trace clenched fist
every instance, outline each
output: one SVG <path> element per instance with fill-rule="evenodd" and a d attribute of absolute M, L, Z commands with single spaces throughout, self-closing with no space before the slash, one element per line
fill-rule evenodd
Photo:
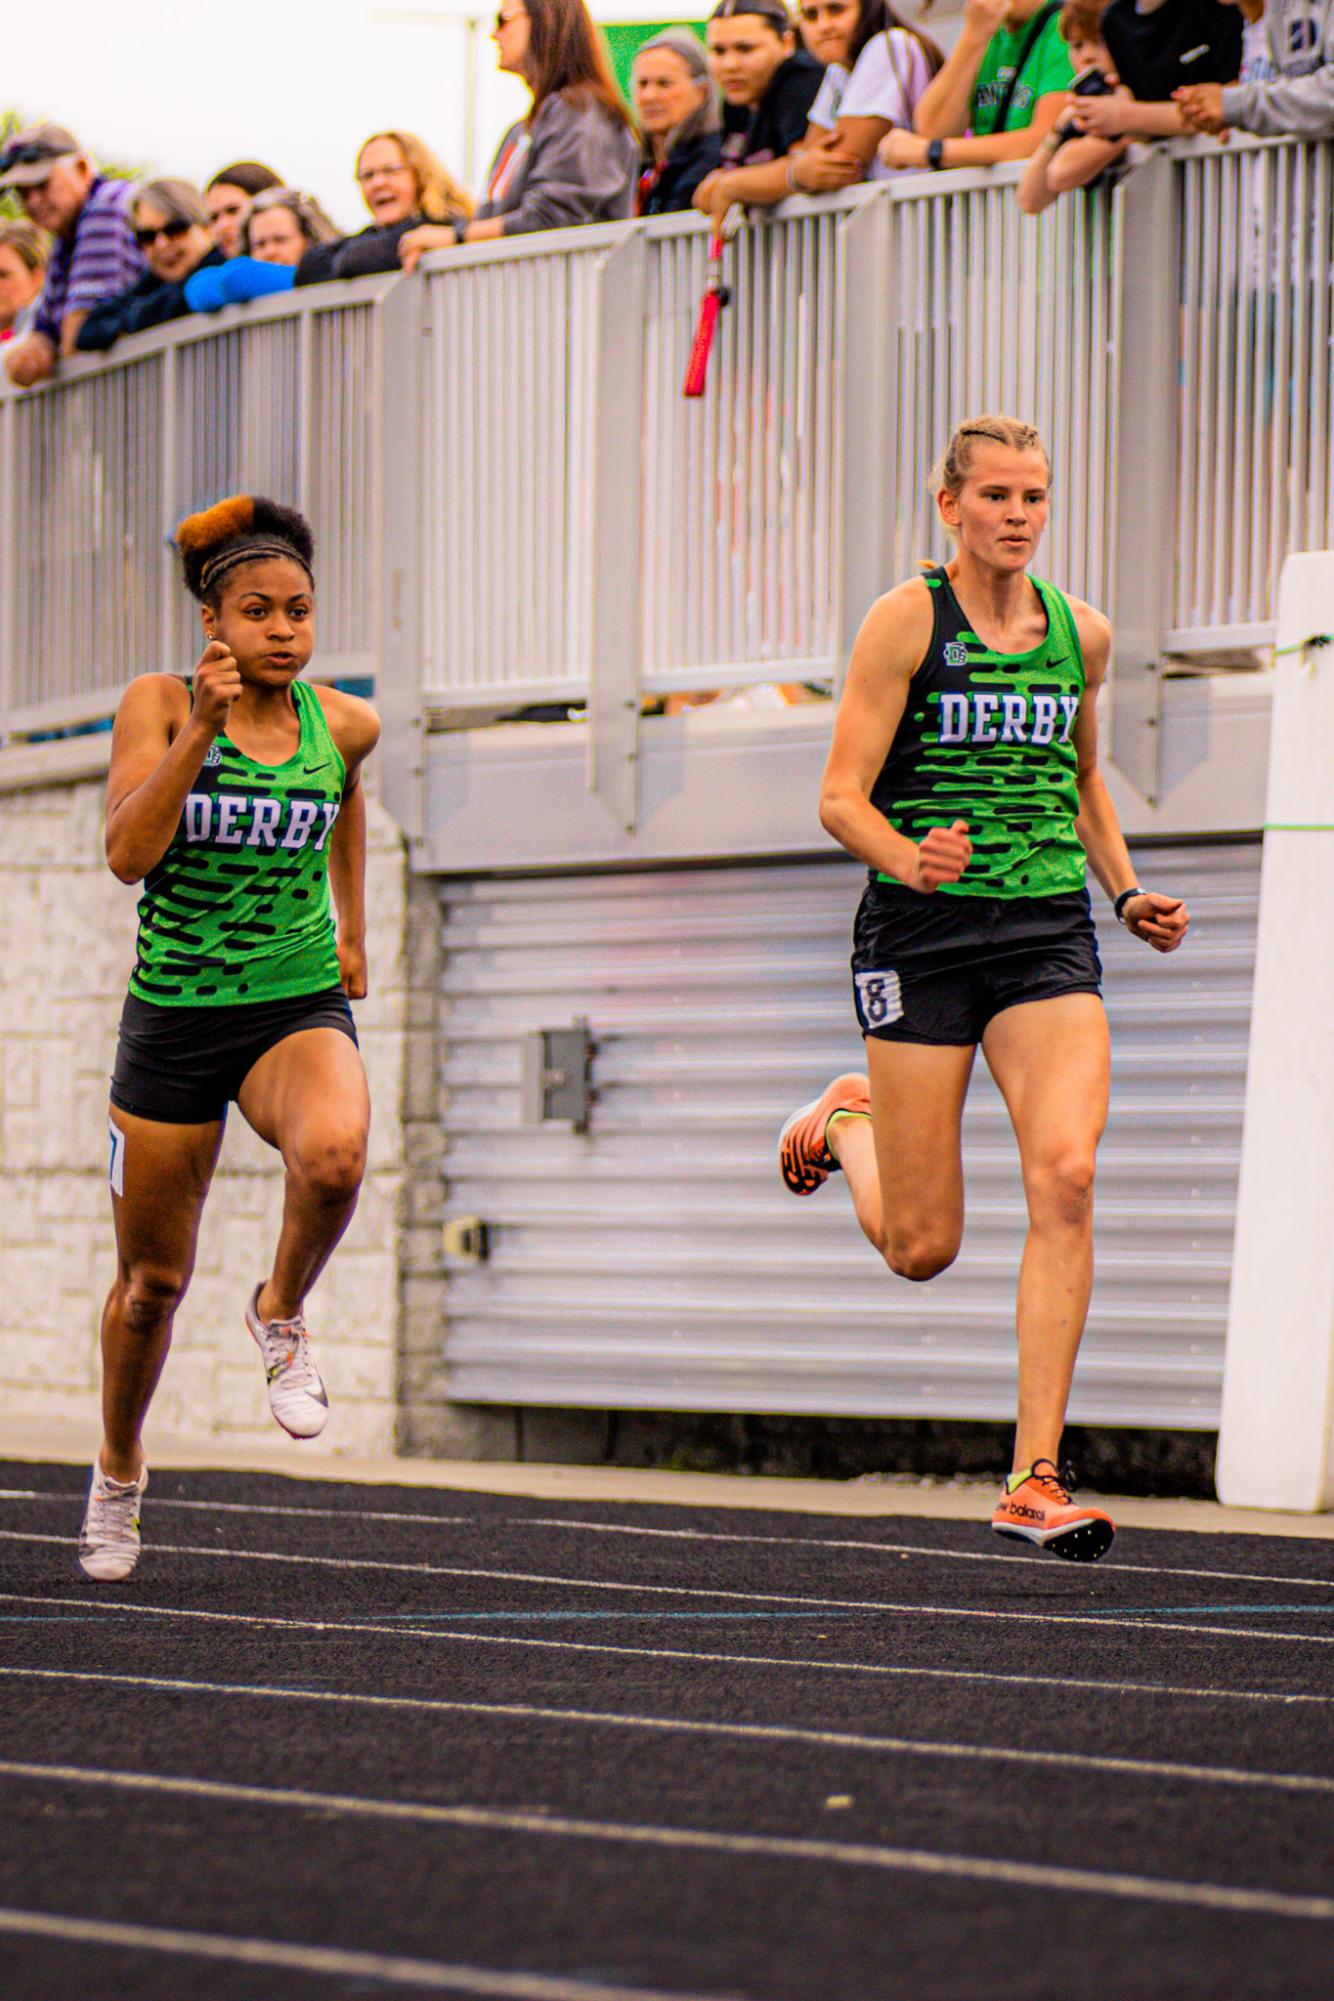
<path fill-rule="evenodd" d="M 242 681 L 236 661 L 225 643 L 215 639 L 208 644 L 194 671 L 192 713 L 213 738 L 225 730 L 232 705 L 242 691 Z"/>
<path fill-rule="evenodd" d="M 906 879 L 906 886 L 923 894 L 931 894 L 943 883 L 953 883 L 959 880 L 972 854 L 972 846 L 966 822 L 957 819 L 949 828 L 933 827 L 918 845 L 911 876 Z"/>

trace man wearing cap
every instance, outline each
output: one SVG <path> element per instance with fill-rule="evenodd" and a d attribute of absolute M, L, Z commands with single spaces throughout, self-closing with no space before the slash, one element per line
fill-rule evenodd
<path fill-rule="evenodd" d="M 50 375 L 59 357 L 73 354 L 79 330 L 93 304 L 133 286 L 145 269 L 128 218 L 129 183 L 102 179 L 69 130 L 46 122 L 26 128 L 11 136 L 0 155 L 0 188 L 15 187 L 30 221 L 53 235 L 53 250 L 33 329 L 8 347 L 4 362 L 10 378 L 20 387 L 28 387 Z"/>

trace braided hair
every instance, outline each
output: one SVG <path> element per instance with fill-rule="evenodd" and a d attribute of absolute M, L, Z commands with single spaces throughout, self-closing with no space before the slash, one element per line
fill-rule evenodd
<path fill-rule="evenodd" d="M 301 513 L 259 495 L 238 494 L 226 498 L 207 510 L 188 516 L 177 528 L 173 541 L 181 559 L 185 583 L 194 598 L 216 610 L 224 577 L 243 563 L 281 557 L 295 561 L 305 572 L 313 587 L 314 539 L 309 524 Z"/>

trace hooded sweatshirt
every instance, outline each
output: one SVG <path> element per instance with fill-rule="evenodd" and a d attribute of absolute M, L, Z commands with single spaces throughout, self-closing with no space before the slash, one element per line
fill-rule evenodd
<path fill-rule="evenodd" d="M 1334 0 L 1266 0 L 1265 26 L 1270 49 L 1279 74 L 1274 81 L 1230 84 L 1222 91 L 1222 113 L 1226 125 L 1262 136 L 1290 135 L 1311 139 L 1334 137 Z"/>

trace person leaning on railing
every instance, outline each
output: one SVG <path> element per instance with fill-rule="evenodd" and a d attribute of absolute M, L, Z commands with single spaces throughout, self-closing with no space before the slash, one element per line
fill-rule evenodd
<path fill-rule="evenodd" d="M 1291 136 L 1306 139 L 1334 138 L 1334 0 L 1266 0 L 1265 19 L 1269 48 L 1277 74 L 1269 79 L 1243 80 L 1233 84 L 1193 83 L 1173 93 L 1190 131 L 1212 135 L 1231 128 L 1263 136 Z"/>
<path fill-rule="evenodd" d="M 1247 0 L 1244 7 L 1232 0 L 1180 0 L 1142 15 L 1133 0 L 1114 0 L 1102 10 L 1100 30 L 1120 87 L 1115 93 L 1079 96 L 1070 117 L 1076 132 L 1091 139 L 1181 137 L 1191 130 L 1177 97 L 1186 84 L 1222 85 L 1244 74 L 1244 39 L 1247 8 L 1261 8 L 1264 0 Z"/>
<path fill-rule="evenodd" d="M 131 198 L 130 211 L 136 244 L 147 260 L 148 269 L 134 285 L 91 309 L 76 337 L 78 350 L 96 351 L 108 349 L 118 338 L 189 315 L 191 308 L 186 296 L 186 280 L 202 266 L 218 266 L 224 261 L 212 241 L 209 210 L 200 191 L 186 181 L 167 178 L 137 184 Z"/>
<path fill-rule="evenodd" d="M 144 269 L 127 213 L 130 190 L 125 182 L 103 179 L 69 130 L 50 123 L 28 127 L 11 136 L 0 155 L 0 187 L 16 190 L 29 221 L 52 235 L 53 247 L 32 330 L 6 347 L 5 368 L 19 387 L 31 386 L 52 374 L 59 358 L 74 353 L 79 331 L 94 305 L 130 286 Z"/>
<path fill-rule="evenodd" d="M 199 268 L 186 283 L 186 298 L 191 310 L 209 312 L 293 288 L 301 258 L 314 247 L 338 241 L 339 232 L 314 197 L 295 189 L 279 187 L 260 192 L 250 204 L 242 225 L 239 254 L 220 264 Z"/>
<path fill-rule="evenodd" d="M 263 163 L 252 161 L 236 161 L 219 170 L 206 184 L 203 194 L 211 215 L 213 240 L 225 259 L 230 259 L 242 254 L 242 233 L 251 202 L 261 193 L 283 186 L 280 176 Z"/>
<path fill-rule="evenodd" d="M 451 244 L 495 240 L 533 232 L 628 218 L 632 213 L 638 157 L 637 140 L 598 33 L 582 0 L 502 0 L 493 29 L 501 69 L 522 78 L 533 94 L 529 113 L 506 132 L 489 171 L 484 198 L 471 222 L 459 217 L 452 226 L 424 225 L 409 232 L 400 245 L 400 260 L 410 272 L 425 253 Z"/>
<path fill-rule="evenodd" d="M 632 100 L 642 148 L 634 209 L 637 216 L 689 211 L 696 187 L 721 162 L 722 116 L 709 74 L 704 46 L 688 27 L 668 28 L 644 42 L 636 52 L 632 69 Z"/>
<path fill-rule="evenodd" d="M 1053 204 L 1060 194 L 1091 185 L 1127 154 L 1131 142 L 1123 131 L 1111 138 L 1085 136 L 1075 120 L 1083 97 L 1072 92 L 1067 106 L 1027 163 L 1017 191 L 1019 206 L 1028 214 L 1039 214 Z M 1076 74 L 1076 93 L 1094 85 L 1097 100 L 1118 106 L 1117 124 L 1122 126 L 1130 94 L 1120 82 L 1110 52 L 1100 33 L 1106 0 L 1066 0 L 1060 15 L 1060 30 L 1068 45 Z"/>
<path fill-rule="evenodd" d="M 49 242 L 44 233 L 26 220 L 0 221 L 0 341 L 8 341 L 26 334 L 34 322 L 49 258 Z"/>
<path fill-rule="evenodd" d="M 722 166 L 699 184 L 693 205 L 720 222 L 732 205 L 740 203 L 772 204 L 787 195 L 786 158 L 809 134 L 811 110 L 820 92 L 824 67 L 805 49 L 796 47 L 796 35 L 784 0 L 721 0 L 708 21 L 709 68 L 724 98 Z M 834 185 L 846 185 L 860 176 L 850 162 Z"/>
<path fill-rule="evenodd" d="M 802 33 L 810 53 L 827 64 L 821 90 L 809 114 L 812 143 L 789 156 L 787 183 L 793 192 L 814 193 L 848 183 L 828 177 L 844 159 L 851 159 L 861 171 L 853 177 L 875 180 L 889 177 L 893 171 L 877 157 L 881 141 L 895 128 L 911 131 L 917 105 L 945 59 L 932 39 L 905 21 L 883 0 L 806 0 L 800 11 Z"/>
<path fill-rule="evenodd" d="M 804 134 L 782 158 L 717 176 L 709 194 L 711 211 L 719 221 L 735 199 L 757 204 L 777 202 L 789 194 L 816 194 L 837 191 L 865 178 L 880 179 L 891 172 L 876 159 L 878 142 L 896 125 L 911 128 L 914 107 L 944 59 L 932 41 L 906 25 L 885 0 L 806 0 L 797 17 L 807 55 L 824 66 L 819 89 L 810 107 Z"/>
<path fill-rule="evenodd" d="M 377 132 L 365 141 L 356 158 L 356 177 L 373 222 L 359 234 L 312 245 L 298 263 L 295 282 L 298 286 L 397 270 L 401 240 L 424 223 L 447 226 L 451 235 L 454 221 L 466 221 L 473 211 L 472 199 L 419 136 L 401 129 Z"/>
<path fill-rule="evenodd" d="M 1067 47 L 1058 30 L 1059 0 L 966 0 L 962 30 L 953 50 L 917 105 L 913 133 L 892 130 L 881 143 L 878 156 L 890 168 L 943 169 L 988 165 L 1030 157 L 1062 111 L 1074 76 Z"/>

